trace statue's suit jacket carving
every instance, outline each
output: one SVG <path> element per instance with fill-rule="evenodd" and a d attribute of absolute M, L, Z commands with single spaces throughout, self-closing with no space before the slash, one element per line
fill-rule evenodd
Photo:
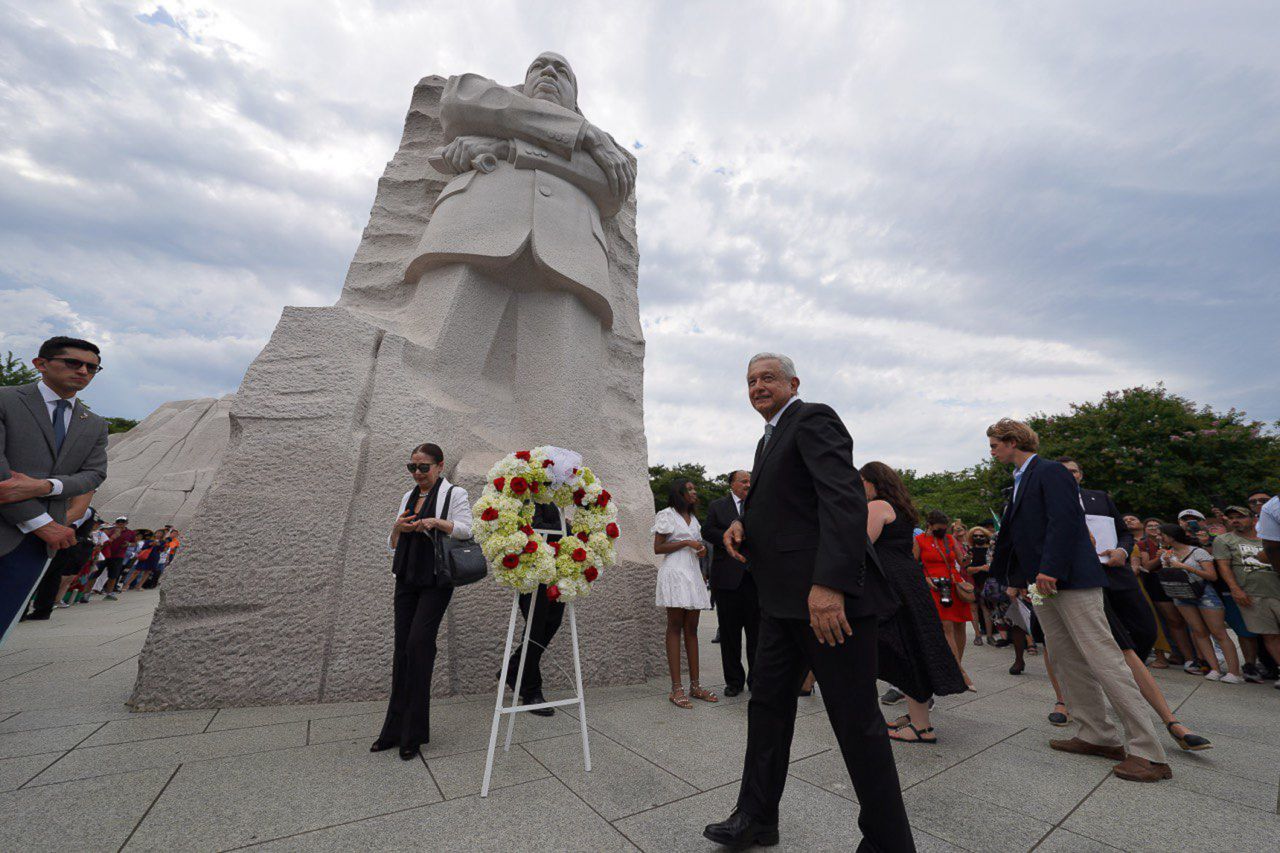
<path fill-rule="evenodd" d="M 492 172 L 467 171 L 453 178 L 440 193 L 416 257 L 406 273 L 406 281 L 416 281 L 426 269 L 448 263 L 463 262 L 498 268 L 518 257 L 528 247 L 538 268 L 548 274 L 548 283 L 575 292 L 609 329 L 613 324 L 605 237 L 600 218 L 615 215 L 623 200 L 613 197 L 602 170 L 580 145 L 587 122 L 582 115 L 552 103 L 535 99 L 479 75 L 467 74 L 449 78 L 441 99 L 441 118 L 447 142 L 468 134 L 511 140 L 513 153 Z"/>

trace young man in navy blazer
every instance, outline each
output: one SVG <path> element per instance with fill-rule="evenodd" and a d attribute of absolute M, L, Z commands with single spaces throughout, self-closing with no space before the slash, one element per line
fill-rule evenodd
<path fill-rule="evenodd" d="M 1172 776 L 1144 701 L 1107 623 L 1102 591 L 1109 584 L 1089 534 L 1076 480 L 1063 464 L 1037 456 L 1039 438 L 1027 424 L 1005 418 L 986 430 L 993 459 L 1014 466 L 1013 494 L 1005 508 L 992 561 L 992 574 L 1007 577 L 1010 587 L 1033 586 L 1046 600 L 1035 606 L 1062 690 L 1080 728 L 1077 736 L 1067 740 L 1050 740 L 1051 748 L 1062 751 L 1110 758 L 1119 762 L 1112 770 L 1119 779 L 1152 782 Z M 1106 714 L 1104 694 L 1123 722 L 1124 738 Z"/>

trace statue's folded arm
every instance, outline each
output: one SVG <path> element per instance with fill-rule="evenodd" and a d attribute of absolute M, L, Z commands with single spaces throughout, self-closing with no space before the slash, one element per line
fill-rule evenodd
<path fill-rule="evenodd" d="M 447 142 L 465 135 L 487 136 L 500 139 L 522 139 L 545 148 L 568 160 L 580 145 L 587 123 L 581 115 L 558 105 L 529 97 L 477 74 L 466 74 L 449 78 L 441 99 L 440 115 Z"/>

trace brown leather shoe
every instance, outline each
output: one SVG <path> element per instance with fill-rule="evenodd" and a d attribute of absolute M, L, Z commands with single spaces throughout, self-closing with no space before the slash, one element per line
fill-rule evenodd
<path fill-rule="evenodd" d="M 1125 780 L 1139 782 L 1154 782 L 1172 778 L 1172 771 L 1168 764 L 1152 762 L 1146 759 L 1134 755 L 1130 755 L 1112 769 L 1115 776 Z"/>
<path fill-rule="evenodd" d="M 1103 757 L 1118 761 L 1125 761 L 1126 755 L 1122 747 L 1118 746 L 1106 746 L 1089 743 L 1077 737 L 1066 740 L 1050 740 L 1050 747 L 1055 750 L 1077 754 Z"/>

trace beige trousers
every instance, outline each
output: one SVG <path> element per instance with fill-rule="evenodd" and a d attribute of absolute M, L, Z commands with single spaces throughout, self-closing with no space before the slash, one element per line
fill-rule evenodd
<path fill-rule="evenodd" d="M 1116 726 L 1107 716 L 1103 695 L 1115 710 L 1124 728 L 1123 746 L 1128 753 L 1159 763 L 1166 761 L 1149 709 L 1111 632 L 1105 615 L 1102 588 L 1060 591 L 1035 608 L 1044 633 L 1055 671 L 1071 713 L 1079 725 L 1078 737 L 1090 743 L 1107 746 L 1122 745 Z"/>

